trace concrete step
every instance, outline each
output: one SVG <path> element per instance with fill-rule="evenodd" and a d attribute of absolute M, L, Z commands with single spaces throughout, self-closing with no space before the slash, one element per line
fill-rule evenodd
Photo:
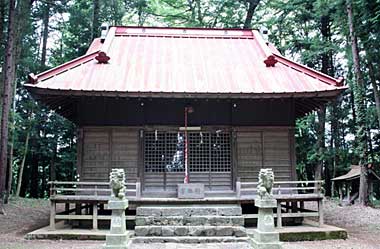
<path fill-rule="evenodd" d="M 135 236 L 142 236 L 146 237 L 153 236 L 161 236 L 165 237 L 174 236 L 196 236 L 200 237 L 205 236 L 205 237 L 218 236 L 226 236 L 243 237 L 247 237 L 246 229 L 241 226 L 135 226 Z"/>
<path fill-rule="evenodd" d="M 206 216 L 210 215 L 225 216 L 242 216 L 242 211 L 241 206 L 236 204 L 210 204 L 206 205 L 149 205 L 145 205 L 141 206 L 136 209 L 136 216 L 196 216 Z"/>
<path fill-rule="evenodd" d="M 165 226 L 169 225 L 174 226 L 188 225 L 193 226 L 211 225 L 212 226 L 227 226 L 225 225 L 234 226 L 244 226 L 244 216 L 227 216 L 197 215 L 192 216 L 136 216 L 136 226 L 160 225 Z"/>
<path fill-rule="evenodd" d="M 225 236 L 199 237 L 191 236 L 171 237 L 167 237 L 162 236 L 158 237 L 136 237 L 132 239 L 132 243 L 190 243 L 194 244 L 207 243 L 230 243 L 245 242 L 249 242 L 249 238 L 247 237 L 241 237 Z"/>

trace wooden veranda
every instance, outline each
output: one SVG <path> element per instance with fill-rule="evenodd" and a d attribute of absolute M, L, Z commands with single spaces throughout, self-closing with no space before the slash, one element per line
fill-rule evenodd
<path fill-rule="evenodd" d="M 50 201 L 51 205 L 50 220 L 50 228 L 55 230 L 57 221 L 66 221 L 66 222 L 87 220 L 92 222 L 92 229 L 98 229 L 98 221 L 103 220 L 110 220 L 111 216 L 105 213 L 107 203 L 109 199 L 110 191 L 109 182 L 68 182 L 54 181 L 50 183 Z M 324 224 L 323 217 L 323 200 L 322 185 L 323 181 L 278 181 L 274 183 L 274 195 L 277 200 L 277 209 L 274 216 L 277 220 L 277 227 L 282 227 L 283 223 L 282 218 L 301 218 L 314 217 L 318 218 L 320 226 Z M 236 182 L 235 191 L 227 195 L 224 192 L 206 191 L 204 199 L 185 199 L 157 197 L 144 197 L 141 188 L 140 180 L 135 183 L 126 183 L 126 195 L 130 205 L 129 209 L 134 210 L 141 204 L 161 204 L 159 203 L 172 204 L 184 203 L 193 204 L 230 203 L 249 204 L 254 204 L 254 200 L 256 193 L 257 182 L 242 182 L 238 179 Z M 312 202 L 317 203 L 317 210 L 310 210 L 305 207 L 305 202 Z M 258 215 L 252 212 L 244 214 L 245 219 L 256 219 Z M 125 219 L 133 221 L 135 219 L 134 215 L 127 215 Z M 56 208 L 62 204 L 64 208 Z"/>

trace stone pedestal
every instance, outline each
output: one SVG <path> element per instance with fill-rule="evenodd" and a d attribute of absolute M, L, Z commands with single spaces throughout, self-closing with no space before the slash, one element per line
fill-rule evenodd
<path fill-rule="evenodd" d="M 108 209 L 112 210 L 111 223 L 110 233 L 106 235 L 106 243 L 102 249 L 127 249 L 129 241 L 128 234 L 126 230 L 126 226 L 125 211 L 128 206 L 128 200 L 113 199 L 108 202 Z"/>
<path fill-rule="evenodd" d="M 260 198 L 255 199 L 255 204 L 259 209 L 258 214 L 258 218 L 257 229 L 254 230 L 252 235 L 251 242 L 253 248 L 258 249 L 282 249 L 282 244 L 279 240 L 279 233 L 275 231 L 274 222 L 273 212 L 273 208 L 277 208 L 277 201 L 272 198 L 266 198 L 262 199 Z"/>

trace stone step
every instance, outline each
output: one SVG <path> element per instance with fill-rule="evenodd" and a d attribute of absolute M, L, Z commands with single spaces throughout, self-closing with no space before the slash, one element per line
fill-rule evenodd
<path fill-rule="evenodd" d="M 136 216 L 178 216 L 206 216 L 210 215 L 225 216 L 242 216 L 242 211 L 241 206 L 236 204 L 210 204 L 206 205 L 153 205 L 145 205 L 141 206 L 136 209 Z"/>
<path fill-rule="evenodd" d="M 174 236 L 196 236 L 200 237 L 205 236 L 205 237 L 216 236 L 226 236 L 243 237 L 247 237 L 246 229 L 241 226 L 135 226 L 135 236 L 145 236 L 143 237 L 152 236 L 161 236 L 165 237 Z"/>
<path fill-rule="evenodd" d="M 154 236 L 152 237 L 136 237 L 132 239 L 132 243 L 190 243 L 194 244 L 207 243 L 234 243 L 245 242 L 245 243 L 249 242 L 249 238 L 247 237 L 220 236 L 204 237 L 189 236 L 171 237 L 160 236 L 158 237 Z"/>
<path fill-rule="evenodd" d="M 166 225 L 177 226 L 181 226 L 185 225 L 198 226 L 206 225 L 213 226 L 224 226 L 228 225 L 233 226 L 244 226 L 244 216 L 217 216 L 207 215 L 209 216 L 203 215 L 195 215 L 193 216 L 137 216 L 135 221 L 137 226 L 157 225 L 168 226 Z"/>

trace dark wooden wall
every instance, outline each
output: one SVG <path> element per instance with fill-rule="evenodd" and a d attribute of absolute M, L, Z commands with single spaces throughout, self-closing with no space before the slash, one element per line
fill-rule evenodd
<path fill-rule="evenodd" d="M 294 132 L 292 128 L 260 128 L 250 127 L 236 132 L 237 158 L 237 176 L 240 177 L 243 182 L 250 181 L 258 181 L 258 174 L 261 168 L 272 168 L 274 172 L 276 181 L 286 181 L 295 180 L 296 178 L 294 142 Z"/>
<path fill-rule="evenodd" d="M 295 122 L 294 103 L 292 99 L 266 100 L 230 100 L 222 99 L 218 100 L 212 99 L 208 100 L 180 99 L 139 99 L 84 97 L 79 101 L 77 115 L 77 123 L 81 126 L 132 126 L 155 125 L 174 125 L 183 126 L 184 122 L 184 109 L 186 105 L 191 105 L 196 111 L 188 116 L 189 125 L 195 126 L 216 125 L 245 126 L 294 126 Z"/>
<path fill-rule="evenodd" d="M 142 182 L 146 181 L 147 186 L 147 190 L 153 191 L 160 186 L 162 186 L 163 177 L 161 173 L 156 173 L 144 175 L 141 157 L 141 147 L 140 139 L 142 127 L 115 127 L 100 126 L 96 127 L 87 127 L 81 128 L 81 135 L 78 142 L 79 154 L 78 167 L 81 180 L 88 181 L 108 181 L 108 176 L 111 168 L 124 168 L 128 182 L 135 182 L 138 176 L 142 177 Z M 239 127 L 231 127 L 233 137 L 233 161 L 232 174 L 228 174 L 231 180 L 230 184 L 224 179 L 226 175 L 215 174 L 217 182 L 220 182 L 220 177 L 224 177 L 222 189 L 228 188 L 233 189 L 235 177 L 240 177 L 242 181 L 256 181 L 260 168 L 273 168 L 276 181 L 296 180 L 294 141 L 294 129 L 290 127 L 263 127 L 241 126 Z M 169 190 L 175 191 L 176 183 L 182 182 L 183 178 L 182 174 L 171 174 L 172 180 Z M 203 179 L 202 174 L 198 176 L 193 175 L 194 180 L 196 178 L 200 181 Z M 208 189 L 219 189 L 216 187 L 208 186 Z"/>
<path fill-rule="evenodd" d="M 115 128 L 107 127 L 92 127 L 88 128 L 83 128 L 78 143 L 80 149 L 78 161 L 79 165 L 78 170 L 80 175 L 80 179 L 84 181 L 108 181 L 111 168 L 123 168 L 126 173 L 126 180 L 129 182 L 136 182 L 138 170 L 139 137 L 137 128 L 129 127 L 119 127 Z"/>

